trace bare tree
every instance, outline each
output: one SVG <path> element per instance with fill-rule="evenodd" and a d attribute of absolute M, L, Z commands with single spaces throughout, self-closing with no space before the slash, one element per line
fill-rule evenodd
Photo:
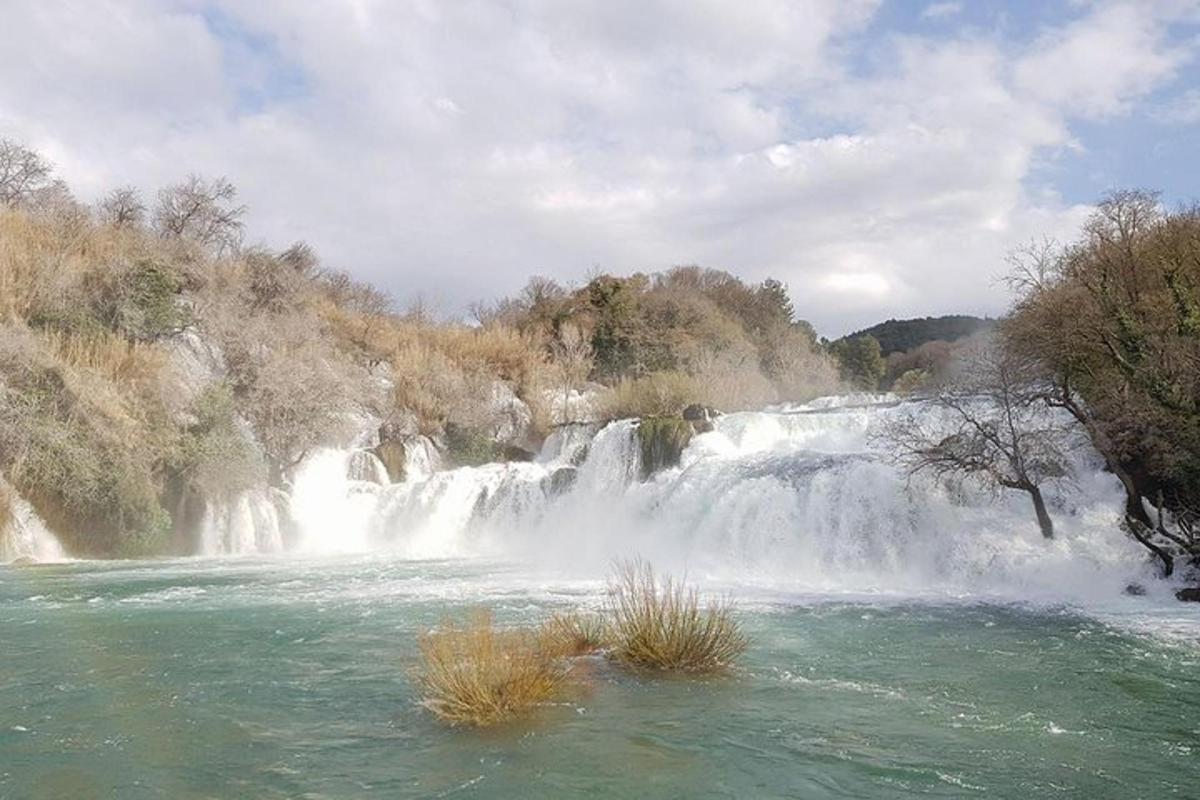
<path fill-rule="evenodd" d="M 939 477 L 974 477 L 995 487 L 1028 493 L 1043 537 L 1053 539 L 1054 527 L 1041 490 L 1045 484 L 1068 479 L 1072 431 L 1070 423 L 1046 408 L 1041 378 L 1032 361 L 1009 352 L 990 342 L 981 342 L 965 354 L 960 373 L 932 397 L 928 404 L 942 413 L 901 415 L 886 428 L 882 437 L 893 448 L 894 458 L 912 474 L 926 471 Z"/>
<path fill-rule="evenodd" d="M 571 422 L 570 393 L 587 379 L 593 366 L 592 349 L 590 341 L 578 325 L 565 323 L 560 327 L 558 335 L 552 344 L 553 369 L 562 393 L 563 405 L 562 422 Z"/>
<path fill-rule="evenodd" d="M 306 242 L 301 240 L 294 243 L 279 254 L 279 260 L 289 266 L 298 274 L 304 276 L 312 276 L 317 274 L 320 266 L 320 260 L 314 249 Z"/>
<path fill-rule="evenodd" d="M 242 219 L 247 208 L 243 205 L 234 205 L 237 190 L 227 179 L 221 177 L 208 181 L 196 175 L 191 175 L 183 182 L 160 190 L 154 220 L 156 229 L 166 238 L 184 238 L 194 241 L 218 254 L 236 250 L 241 242 L 244 225 Z"/>
<path fill-rule="evenodd" d="M 99 220 L 103 223 L 118 227 L 138 227 L 145 221 L 146 208 L 137 189 L 131 186 L 124 186 L 111 191 L 101 199 L 97 205 L 97 213 Z"/>
<path fill-rule="evenodd" d="M 0 206 L 16 207 L 24 204 L 33 198 L 36 192 L 48 184 L 51 171 L 51 165 L 36 152 L 10 140 L 0 138 Z"/>

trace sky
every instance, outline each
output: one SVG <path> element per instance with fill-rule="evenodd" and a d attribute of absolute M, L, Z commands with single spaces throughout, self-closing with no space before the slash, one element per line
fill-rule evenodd
<path fill-rule="evenodd" d="M 1200 196 L 1200 0 L 945 2 L 918 0 L 444 0 L 253 0 L 7 0 L 0 35 L 0 135 L 42 151 L 84 201 L 121 184 L 137 185 L 146 195 L 193 172 L 233 180 L 248 207 L 249 241 L 280 249 L 299 239 L 312 245 L 325 263 L 386 288 L 402 307 L 418 298 L 447 315 L 518 290 L 532 274 L 577 284 L 599 271 L 624 274 L 693 263 L 723 269 L 753 282 L 774 276 L 788 284 L 797 313 L 830 337 L 888 318 L 954 313 L 1001 314 L 1010 301 L 1002 284 L 1006 253 L 1036 238 L 1072 239 L 1095 200 L 1116 187 L 1156 188 L 1170 205 Z"/>

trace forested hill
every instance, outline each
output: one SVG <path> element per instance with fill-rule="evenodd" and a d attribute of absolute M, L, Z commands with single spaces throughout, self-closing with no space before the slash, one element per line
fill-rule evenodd
<path fill-rule="evenodd" d="M 862 330 L 850 334 L 842 338 L 849 339 L 869 335 L 878 340 L 883 357 L 898 352 L 906 352 L 927 342 L 939 340 L 953 342 L 994 325 L 995 320 L 966 315 L 948 315 L 939 317 L 929 317 L 900 320 L 891 319 Z"/>

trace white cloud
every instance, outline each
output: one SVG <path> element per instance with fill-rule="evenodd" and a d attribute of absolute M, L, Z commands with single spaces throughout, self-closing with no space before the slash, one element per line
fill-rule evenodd
<path fill-rule="evenodd" d="M 1168 80 L 1184 55 L 1162 41 L 1166 21 L 1177 9 L 1131 17 L 1128 6 L 1105 4 L 1084 10 L 1077 21 L 1018 47 L 988 38 L 872 38 L 869 47 L 887 59 L 888 69 L 865 75 L 851 57 L 877 2 L 749 0 L 739 3 L 525 0 L 506 3 L 221 2 L 215 34 L 212 9 L 195 1 L 80 4 L 16 0 L 0 33 L 0 135 L 15 135 L 48 152 L 85 197 L 130 180 L 148 189 L 193 170 L 230 176 L 252 208 L 251 229 L 276 246 L 304 237 L 329 261 L 384 285 L 401 299 L 420 292 L 456 310 L 475 299 L 515 290 L 533 272 L 578 280 L 595 266 L 622 272 L 691 262 L 723 267 L 755 280 L 772 275 L 789 282 L 798 310 L 831 334 L 888 316 L 954 311 L 997 312 L 1005 301 L 993 280 L 1007 249 L 1037 234 L 1069 237 L 1086 211 L 1025 187 L 1038 156 L 1071 146 L 1072 116 L 1116 114 Z"/>
<path fill-rule="evenodd" d="M 1063 28 L 1044 33 L 1031 50 L 1015 67 L 1015 83 L 1032 96 L 1065 112 L 1092 117 L 1102 117 L 1126 111 L 1131 100 L 1145 94 L 1165 78 L 1169 77 L 1190 55 L 1182 46 L 1169 46 L 1163 40 L 1163 28 L 1168 20 L 1197 8 L 1196 3 L 1111 2 L 1100 5 L 1094 12 Z"/>

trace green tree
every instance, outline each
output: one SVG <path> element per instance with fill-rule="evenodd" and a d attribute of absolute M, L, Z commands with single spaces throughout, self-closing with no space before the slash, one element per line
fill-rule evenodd
<path fill-rule="evenodd" d="M 832 352 L 839 365 L 839 370 L 842 380 L 854 388 L 867 391 L 877 390 L 880 382 L 886 371 L 886 364 L 882 356 L 879 342 L 872 336 L 866 335 L 836 341 L 832 345 Z"/>

